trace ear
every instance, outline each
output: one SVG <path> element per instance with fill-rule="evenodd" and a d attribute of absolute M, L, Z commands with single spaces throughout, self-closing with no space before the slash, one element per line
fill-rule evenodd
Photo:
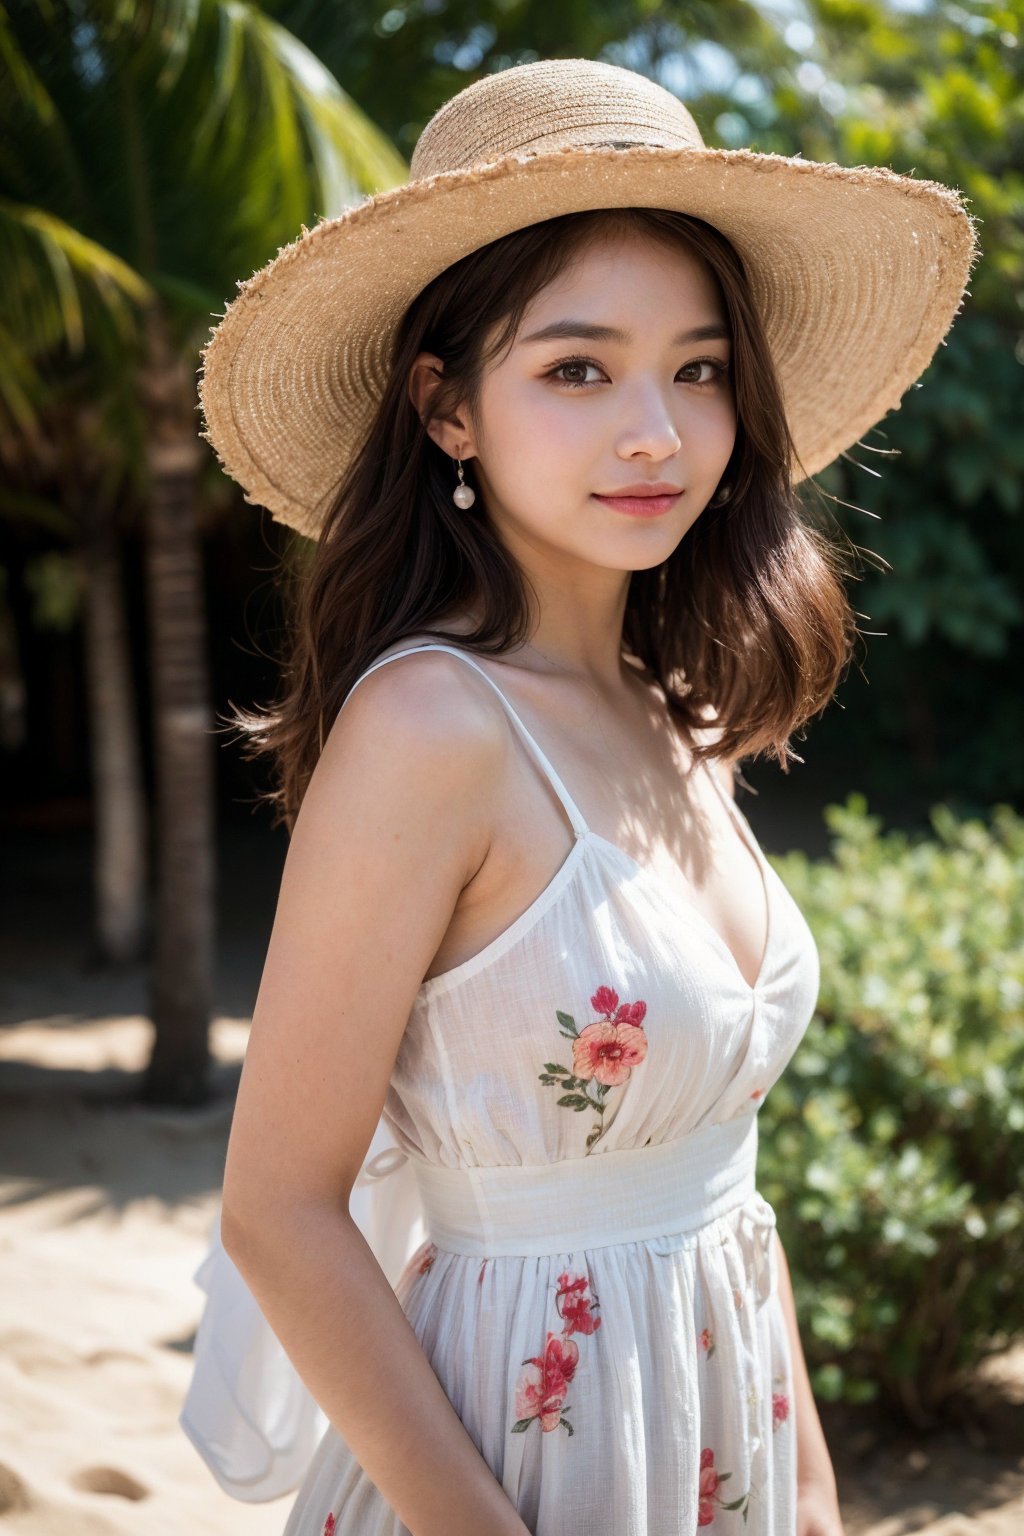
<path fill-rule="evenodd" d="M 411 367 L 408 380 L 409 397 L 422 422 L 430 398 L 443 374 L 443 361 L 435 355 L 424 352 L 418 355 Z M 425 425 L 428 435 L 451 458 L 465 461 L 475 456 L 475 448 L 471 434 L 458 418 L 435 418 Z"/>

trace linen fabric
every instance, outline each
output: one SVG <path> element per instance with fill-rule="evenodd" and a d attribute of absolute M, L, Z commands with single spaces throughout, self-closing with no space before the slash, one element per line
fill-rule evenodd
<path fill-rule="evenodd" d="M 681 1536 L 707 1526 L 722 1536 L 795 1536 L 796 1466 L 790 1347 L 779 1293 L 774 1211 L 754 1187 L 758 1110 L 807 1031 L 819 990 L 819 957 L 810 929 L 740 810 L 704 765 L 762 877 L 769 926 L 760 971 L 750 986 L 716 928 L 656 875 L 590 828 L 547 757 L 489 674 L 457 646 L 418 643 L 382 656 L 361 676 L 418 651 L 448 651 L 486 678 L 564 808 L 576 839 L 566 861 L 528 909 L 478 954 L 421 985 L 395 1064 L 382 1117 L 396 1144 L 382 1155 L 393 1175 L 414 1178 L 426 1235 L 394 1284 L 403 1309 L 457 1413 L 533 1536 Z M 408 1536 L 407 1529 L 328 1422 L 299 1487 L 283 1536 Z"/>

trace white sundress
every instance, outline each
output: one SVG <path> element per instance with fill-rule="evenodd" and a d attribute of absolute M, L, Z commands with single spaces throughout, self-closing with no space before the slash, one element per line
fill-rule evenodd
<path fill-rule="evenodd" d="M 533 1536 L 683 1536 L 708 1526 L 711 1536 L 795 1536 L 796 1466 L 790 1347 L 777 1286 L 774 1211 L 754 1188 L 759 1107 L 795 1051 L 813 1015 L 821 975 L 814 938 L 798 907 L 713 770 L 706 770 L 762 872 L 769 926 L 758 979 L 750 986 L 725 941 L 700 912 L 619 847 L 591 830 L 543 751 L 493 680 L 465 651 L 440 643 L 414 645 L 379 658 L 362 676 L 415 651 L 446 650 L 473 667 L 493 688 L 570 819 L 576 844 L 547 887 L 507 929 L 472 958 L 422 983 L 403 1037 L 381 1117 L 393 1147 L 367 1157 L 360 1183 L 390 1183 L 397 1231 L 377 1232 L 381 1245 L 423 1237 L 392 1280 L 401 1305 L 459 1417 Z M 282 1536 L 409 1536 L 405 1527 L 324 1414 L 304 1427 L 317 1435 Z"/>

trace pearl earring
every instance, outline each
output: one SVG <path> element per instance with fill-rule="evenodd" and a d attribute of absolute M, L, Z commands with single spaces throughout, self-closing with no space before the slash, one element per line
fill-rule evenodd
<path fill-rule="evenodd" d="M 719 506 L 725 503 L 729 498 L 732 492 L 732 486 L 727 483 L 722 483 L 710 499 L 710 504 L 714 506 Z"/>
<path fill-rule="evenodd" d="M 457 459 L 459 483 L 453 492 L 453 501 L 460 509 L 468 509 L 474 505 L 476 498 L 475 493 L 471 486 L 466 485 L 464 479 L 464 473 L 461 460 Z"/>

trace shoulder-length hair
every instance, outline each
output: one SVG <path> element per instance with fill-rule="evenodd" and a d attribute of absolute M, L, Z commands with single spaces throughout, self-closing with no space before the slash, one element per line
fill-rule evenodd
<path fill-rule="evenodd" d="M 429 437 L 426 422 L 475 410 L 485 369 L 515 339 L 526 307 L 590 242 L 610 232 L 635 232 L 702 257 L 718 286 L 731 332 L 737 439 L 722 480 L 732 491 L 721 505 L 708 504 L 664 563 L 631 574 L 622 645 L 650 671 L 692 743 L 693 759 L 769 755 L 788 773 L 790 736 L 828 704 L 847 666 L 857 629 L 842 580 L 848 574 L 839 545 L 805 520 L 790 477 L 794 451 L 775 368 L 741 258 L 721 232 L 700 219 L 672 211 L 630 208 L 567 214 L 531 225 L 483 246 L 442 272 L 412 301 L 397 330 L 387 386 L 371 429 L 334 494 L 318 542 L 303 550 L 287 584 L 289 647 L 279 699 L 269 708 L 235 711 L 230 723 L 242 731 L 244 757 L 272 756 L 276 788 L 263 794 L 290 830 L 330 726 L 356 679 L 388 646 L 426 629 L 479 655 L 499 654 L 528 639 L 529 614 L 523 573 L 489 521 L 481 494 L 469 513 L 453 504 L 453 462 Z M 445 369 L 421 419 L 407 392 L 412 363 L 424 351 L 439 356 Z M 440 627 L 440 620 L 471 604 L 480 617 L 478 628 L 457 635 Z M 712 724 L 713 739 L 696 740 Z"/>

